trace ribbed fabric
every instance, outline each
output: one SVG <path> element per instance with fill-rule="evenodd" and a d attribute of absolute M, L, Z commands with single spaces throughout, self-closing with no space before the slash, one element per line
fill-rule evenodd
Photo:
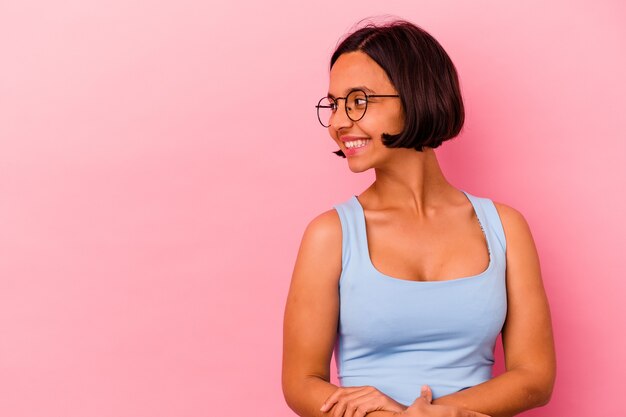
<path fill-rule="evenodd" d="M 494 204 L 490 199 L 473 196 L 463 191 L 473 206 L 486 238 L 490 260 L 486 270 L 477 275 L 442 281 L 412 281 L 390 277 L 378 271 L 371 262 L 368 249 L 364 211 L 356 196 L 334 206 L 340 217 L 342 228 L 342 271 L 339 283 L 340 309 L 338 336 L 335 352 L 336 364 L 341 386 L 371 385 L 403 404 L 410 405 L 419 395 L 421 385 L 426 384 L 431 386 L 435 398 L 481 383 L 492 377 L 493 351 L 496 339 L 502 328 L 507 310 L 505 277 L 506 259 L 505 255 L 506 245 L 503 228 Z"/>

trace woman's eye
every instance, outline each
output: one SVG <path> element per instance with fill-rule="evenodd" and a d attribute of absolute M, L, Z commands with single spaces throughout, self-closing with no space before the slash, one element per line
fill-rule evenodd
<path fill-rule="evenodd" d="M 363 98 L 358 98 L 356 99 L 355 100 L 355 104 L 358 106 L 362 106 L 366 104 L 367 102 L 367 100 Z"/>

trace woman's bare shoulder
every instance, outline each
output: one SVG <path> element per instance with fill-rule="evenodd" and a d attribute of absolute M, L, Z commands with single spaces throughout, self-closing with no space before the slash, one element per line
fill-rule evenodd
<path fill-rule="evenodd" d="M 333 209 L 319 214 L 310 221 L 304 232 L 297 257 L 292 280 L 292 288 L 296 291 L 302 291 L 308 294 L 321 294 L 325 297 L 333 295 L 341 272 L 342 263 L 342 233 L 340 220 L 337 212 Z"/>
<path fill-rule="evenodd" d="M 304 232 L 303 241 L 306 240 L 317 245 L 326 246 L 332 246 L 341 245 L 342 231 L 341 222 L 337 211 L 333 208 L 321 213 L 310 220 Z"/>
<path fill-rule="evenodd" d="M 507 246 L 506 252 L 507 266 L 507 277 L 509 288 L 515 288 L 512 284 L 515 282 L 522 282 L 526 283 L 533 282 L 537 283 L 537 291 L 540 291 L 541 281 L 541 276 L 538 253 L 530 227 L 524 216 L 517 210 L 505 204 L 493 202 L 500 216 L 506 238 Z M 511 289 L 511 293 L 517 290 Z"/>
<path fill-rule="evenodd" d="M 501 220 L 504 231 L 508 239 L 523 236 L 530 236 L 530 228 L 523 214 L 518 210 L 504 203 L 493 201 L 495 207 Z"/>

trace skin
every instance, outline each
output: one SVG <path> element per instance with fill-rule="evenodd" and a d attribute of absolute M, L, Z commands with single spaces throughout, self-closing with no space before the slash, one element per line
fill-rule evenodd
<path fill-rule="evenodd" d="M 550 399 L 555 377 L 556 365 L 549 308 L 542 282 L 538 256 L 528 224 L 519 212 L 505 204 L 494 202 L 503 225 L 506 239 L 506 275 L 508 312 L 502 334 L 506 371 L 493 379 L 462 391 L 433 399 L 428 387 L 416 387 L 416 402 L 408 407 L 398 403 L 373 387 L 338 387 L 330 382 L 330 362 L 336 338 L 339 308 L 338 282 L 341 272 L 342 233 L 340 220 L 334 209 L 321 213 L 308 224 L 304 233 L 295 264 L 285 310 L 284 325 L 282 382 L 286 402 L 298 415 L 307 417 L 406 416 L 414 417 L 457 416 L 513 416 L 525 410 L 546 404 Z M 489 257 L 485 239 L 471 204 L 465 195 L 450 184 L 443 175 L 433 149 L 427 147 L 422 153 L 412 149 L 388 148 L 382 144 L 381 133 L 399 133 L 403 127 L 404 115 L 400 100 L 395 98 L 372 99 L 364 118 L 355 123 L 346 116 L 342 99 L 328 129 L 331 138 L 347 154 L 341 136 L 346 135 L 372 138 L 363 152 L 347 157 L 348 168 L 355 173 L 375 169 L 376 179 L 358 198 L 364 209 L 370 257 L 375 268 L 387 275 L 401 279 L 430 281 L 454 279 L 478 274 L 487 268 Z M 381 67 L 363 52 L 352 52 L 341 55 L 330 72 L 329 94 L 344 97 L 352 87 L 365 85 L 377 94 L 398 94 Z"/>

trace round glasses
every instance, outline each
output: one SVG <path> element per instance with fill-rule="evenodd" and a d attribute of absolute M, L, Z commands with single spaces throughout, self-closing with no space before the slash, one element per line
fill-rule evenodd
<path fill-rule="evenodd" d="M 379 95 L 367 94 L 363 91 L 358 89 L 354 89 L 345 97 L 338 97 L 334 98 L 330 97 L 323 97 L 315 107 L 317 108 L 317 114 L 319 122 L 326 128 L 330 126 L 330 118 L 338 110 L 338 100 L 345 100 L 345 110 L 349 119 L 355 122 L 361 120 L 365 114 L 370 102 L 369 98 L 400 97 L 399 95 Z M 371 103 L 376 103 L 372 101 Z"/>

